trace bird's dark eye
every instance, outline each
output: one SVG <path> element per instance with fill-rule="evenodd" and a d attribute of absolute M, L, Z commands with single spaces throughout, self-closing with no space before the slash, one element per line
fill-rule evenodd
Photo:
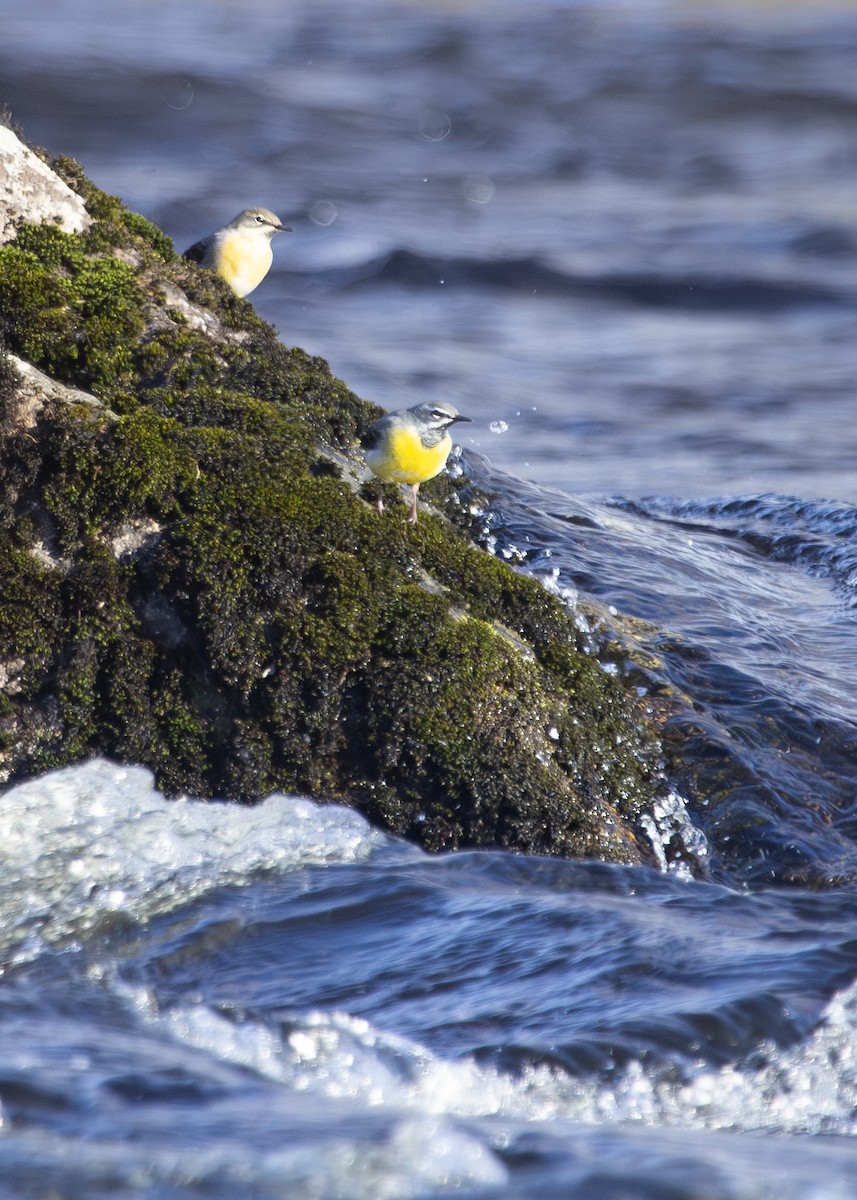
<path fill-rule="evenodd" d="M 260 215 L 257 215 L 255 219 L 259 223 L 265 223 L 265 218 Z"/>

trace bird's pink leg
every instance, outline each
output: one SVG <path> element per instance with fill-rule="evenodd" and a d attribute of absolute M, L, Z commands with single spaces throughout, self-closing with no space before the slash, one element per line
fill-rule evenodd
<path fill-rule="evenodd" d="M 411 511 L 408 519 L 409 523 L 416 525 L 418 519 L 417 498 L 419 484 L 412 484 L 412 502 Z"/>

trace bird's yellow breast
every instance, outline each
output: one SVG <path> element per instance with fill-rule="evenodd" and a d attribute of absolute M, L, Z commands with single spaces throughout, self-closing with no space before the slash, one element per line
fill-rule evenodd
<path fill-rule="evenodd" d="M 373 453 L 370 465 L 375 474 L 385 480 L 410 484 L 418 484 L 434 477 L 443 469 L 452 448 L 452 440 L 447 432 L 436 445 L 426 449 L 417 433 L 411 429 L 393 427 L 381 446 Z"/>
<path fill-rule="evenodd" d="M 240 231 L 230 231 L 222 240 L 217 249 L 216 271 L 241 298 L 256 288 L 267 273 L 271 265 L 273 256 L 270 244 L 266 238 L 244 236 Z"/>

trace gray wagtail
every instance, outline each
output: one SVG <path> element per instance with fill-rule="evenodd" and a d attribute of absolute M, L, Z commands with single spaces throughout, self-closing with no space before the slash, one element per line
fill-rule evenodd
<path fill-rule="evenodd" d="M 282 224 L 275 214 L 264 208 L 253 208 L 241 212 L 230 224 L 195 243 L 185 251 L 183 257 L 214 271 L 221 276 L 239 297 L 244 297 L 254 290 L 268 273 L 273 259 L 271 240 L 276 233 L 293 231 Z"/>
<path fill-rule="evenodd" d="M 410 408 L 395 411 L 381 418 L 371 426 L 361 440 L 365 461 L 373 473 L 382 480 L 407 484 L 411 486 L 412 504 L 408 522 L 417 524 L 417 497 L 419 485 L 439 474 L 446 464 L 453 445 L 448 428 L 456 422 L 470 422 L 471 418 L 460 415 L 452 405 L 444 403 L 421 403 Z M 378 511 L 383 512 L 383 500 L 379 496 Z"/>

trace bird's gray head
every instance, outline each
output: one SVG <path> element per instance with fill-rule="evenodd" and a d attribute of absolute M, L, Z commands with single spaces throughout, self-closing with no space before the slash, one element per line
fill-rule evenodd
<path fill-rule="evenodd" d="M 409 411 L 420 423 L 429 429 L 436 430 L 445 430 L 452 424 L 462 422 L 470 422 L 471 418 L 461 415 L 452 405 L 445 402 L 433 403 L 422 403 L 413 407 Z"/>
<path fill-rule="evenodd" d="M 292 232 L 291 228 L 283 225 L 278 217 L 271 211 L 260 207 L 245 210 L 236 217 L 231 223 L 232 228 L 244 230 L 258 230 L 264 233 L 269 239 L 279 232 Z"/>

